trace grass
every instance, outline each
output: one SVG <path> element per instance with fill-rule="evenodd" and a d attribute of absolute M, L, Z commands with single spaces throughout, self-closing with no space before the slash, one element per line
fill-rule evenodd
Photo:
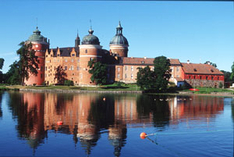
<path fill-rule="evenodd" d="M 129 84 L 119 83 L 115 83 L 113 84 L 108 85 L 104 85 L 93 87 L 88 87 L 70 86 L 57 85 L 55 86 L 30 86 L 12 85 L 0 85 L 0 90 L 8 90 L 25 89 L 52 89 L 69 90 L 81 90 L 98 91 L 140 91 L 140 88 L 135 84 Z"/>
<path fill-rule="evenodd" d="M 202 87 L 197 87 L 195 88 L 200 90 L 199 91 L 195 91 L 192 93 L 199 94 L 205 94 L 218 93 L 216 92 L 223 93 L 230 93 L 234 94 L 234 91 L 230 90 L 231 89 L 226 89 L 214 88 L 210 88 L 206 87 L 208 88 Z M 193 92 L 188 89 L 184 90 L 181 91 L 185 92 Z"/>

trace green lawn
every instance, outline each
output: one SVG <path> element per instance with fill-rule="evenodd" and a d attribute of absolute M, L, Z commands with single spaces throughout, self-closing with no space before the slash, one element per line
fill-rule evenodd
<path fill-rule="evenodd" d="M 202 87 L 197 87 L 195 88 L 200 90 L 198 91 L 194 91 L 195 94 L 209 94 L 215 92 L 228 92 L 229 94 L 229 92 L 234 94 L 234 91 L 227 89 L 214 88 L 210 88 L 206 87 L 208 88 Z M 182 91 L 187 92 L 193 92 L 191 91 L 188 89 Z"/>
<path fill-rule="evenodd" d="M 0 85 L 0 90 L 13 89 L 54 89 L 71 90 L 82 90 L 99 91 L 140 91 L 140 88 L 135 84 L 127 84 L 119 83 L 115 83 L 110 85 L 105 85 L 94 87 L 87 87 L 69 86 L 65 86 L 61 85 L 55 86 L 26 86 L 14 85 L 10 86 L 4 85 Z"/>

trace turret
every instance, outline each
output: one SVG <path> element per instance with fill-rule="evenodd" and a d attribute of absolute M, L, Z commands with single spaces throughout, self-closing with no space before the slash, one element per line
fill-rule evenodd
<path fill-rule="evenodd" d="M 94 59 L 98 61 L 100 61 L 102 58 L 101 52 L 102 48 L 102 46 L 100 46 L 99 38 L 94 35 L 93 34 L 94 31 L 91 28 L 88 32 L 90 33 L 84 37 L 80 46 L 80 69 L 79 78 L 79 85 L 95 85 L 95 83 L 91 82 L 91 74 L 87 71 L 89 71 L 88 64 L 89 61 Z"/>
<path fill-rule="evenodd" d="M 27 85 L 42 85 L 44 83 L 45 79 L 45 70 L 44 72 L 45 66 L 45 52 L 49 47 L 49 42 L 47 42 L 47 38 L 41 35 L 41 30 L 40 32 L 37 26 L 36 29 L 26 42 L 26 44 L 32 43 L 32 50 L 33 48 L 35 52 L 35 56 L 39 57 L 38 58 L 38 67 L 40 67 L 36 70 L 38 71 L 37 75 L 34 75 L 29 72 L 29 78 L 24 82 L 26 86 Z"/>
<path fill-rule="evenodd" d="M 122 31 L 123 29 L 120 22 L 119 23 L 119 24 L 116 29 L 116 34 L 112 39 L 110 42 L 110 52 L 115 55 L 121 57 L 127 57 L 128 55 L 128 47 L 129 45 L 127 39 L 123 36 Z"/>

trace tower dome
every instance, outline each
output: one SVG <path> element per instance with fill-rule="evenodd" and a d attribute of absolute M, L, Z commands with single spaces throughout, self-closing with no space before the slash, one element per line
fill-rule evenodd
<path fill-rule="evenodd" d="M 47 38 L 45 38 L 45 37 L 41 35 L 41 31 L 38 30 L 38 27 L 36 27 L 36 29 L 33 33 L 29 38 L 28 41 L 33 42 L 47 42 Z"/>
<path fill-rule="evenodd" d="M 110 50 L 111 54 L 112 54 L 119 57 L 127 57 L 128 55 L 128 49 L 129 45 L 127 39 L 123 36 L 122 32 L 123 28 L 122 29 L 121 24 L 119 21 L 119 24 L 116 29 L 116 34 L 112 39 L 110 42 Z"/>
<path fill-rule="evenodd" d="M 116 34 L 112 39 L 110 42 L 111 45 L 121 45 L 128 46 L 129 45 L 127 39 L 123 36 L 122 31 L 123 27 L 122 29 L 121 24 L 119 21 L 119 24 L 116 29 Z"/>
<path fill-rule="evenodd" d="M 91 29 L 87 32 L 89 32 L 89 35 L 84 36 L 82 41 L 82 45 L 100 45 L 100 43 L 98 37 L 94 35 L 93 34 L 94 31 Z"/>

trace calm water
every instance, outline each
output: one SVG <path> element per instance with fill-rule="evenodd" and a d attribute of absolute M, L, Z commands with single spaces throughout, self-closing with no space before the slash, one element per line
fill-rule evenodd
<path fill-rule="evenodd" d="M 233 156 L 233 139 L 234 117 L 234 98 L 215 97 L 183 96 L 185 97 L 165 96 L 129 95 L 93 94 L 70 94 L 15 92 L 4 92 L 0 94 L 0 156 L 140 156 L 177 156 L 190 157 L 225 156 L 229 157 Z M 145 139 L 141 139 L 139 136 L 142 131 L 152 135 Z M 58 124 L 59 120 L 63 122 L 63 125 Z"/>

